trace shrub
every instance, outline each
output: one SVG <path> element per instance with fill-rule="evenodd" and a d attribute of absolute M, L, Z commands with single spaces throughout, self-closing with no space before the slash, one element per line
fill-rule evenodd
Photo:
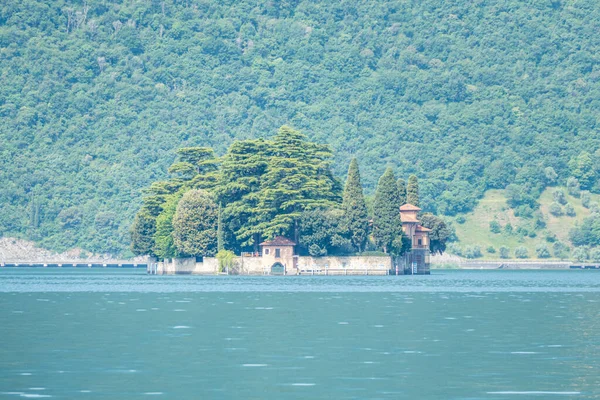
<path fill-rule="evenodd" d="M 576 213 L 574 207 L 570 204 L 566 204 L 565 207 L 565 214 L 568 216 L 572 217 L 576 216 Z"/>
<path fill-rule="evenodd" d="M 554 202 L 550 204 L 549 208 L 549 212 L 553 215 L 558 217 L 563 215 L 563 211 L 561 205 L 556 202 Z"/>
<path fill-rule="evenodd" d="M 545 177 L 548 184 L 552 184 L 555 183 L 557 178 L 558 178 L 558 174 L 555 172 L 554 168 L 550 167 L 546 167 L 544 170 Z"/>
<path fill-rule="evenodd" d="M 589 192 L 587 191 L 582 191 L 580 196 L 583 207 L 588 208 L 590 207 L 591 197 Z"/>
<path fill-rule="evenodd" d="M 546 241 L 550 243 L 552 243 L 556 241 L 557 239 L 556 235 L 554 233 L 548 232 L 547 231 L 545 238 Z"/>
<path fill-rule="evenodd" d="M 488 246 L 486 250 L 487 252 L 487 253 L 491 254 L 495 254 L 496 253 L 496 249 L 492 246 Z"/>
<path fill-rule="evenodd" d="M 513 228 L 511 223 L 507 223 L 504 227 L 503 229 L 505 234 L 509 235 L 513 233 Z"/>
<path fill-rule="evenodd" d="M 482 256 L 481 250 L 479 246 L 466 246 L 464 253 L 464 256 L 469 259 L 478 258 Z"/>
<path fill-rule="evenodd" d="M 499 249 L 499 254 L 500 258 L 506 259 L 510 257 L 510 250 L 509 248 L 505 246 L 501 246 Z"/>
<path fill-rule="evenodd" d="M 222 249 L 224 250 L 219 250 L 216 256 L 219 266 L 219 272 L 225 272 L 233 269 L 235 257 L 235 253 L 232 251 Z"/>
<path fill-rule="evenodd" d="M 558 258 L 563 259 L 568 257 L 569 249 L 569 247 L 564 244 L 560 242 L 557 241 L 553 243 L 552 248 L 553 253 L 554 257 Z"/>
<path fill-rule="evenodd" d="M 573 177 L 569 177 L 567 181 L 567 189 L 569 193 L 570 194 L 575 197 L 579 197 L 581 192 L 580 189 L 580 184 L 577 178 Z"/>
<path fill-rule="evenodd" d="M 571 255 L 574 260 L 579 261 L 584 261 L 588 259 L 588 252 L 587 248 L 583 247 L 577 247 L 572 251 Z"/>
<path fill-rule="evenodd" d="M 548 248 L 545 244 L 541 244 L 536 247 L 536 254 L 538 258 L 548 258 L 551 256 L 550 252 Z"/>
<path fill-rule="evenodd" d="M 523 247 L 524 246 L 520 246 L 515 249 L 515 257 L 520 258 L 528 258 L 528 252 L 527 248 Z"/>
<path fill-rule="evenodd" d="M 466 222 L 466 218 L 462 215 L 460 215 L 455 218 L 457 219 L 455 219 L 458 224 L 464 224 Z"/>
<path fill-rule="evenodd" d="M 589 257 L 591 261 L 598 262 L 600 262 L 600 248 L 592 248 L 589 253 Z"/>
<path fill-rule="evenodd" d="M 489 222 L 490 230 L 492 233 L 496 233 L 496 234 L 501 232 L 501 225 L 495 220 L 493 220 Z"/>
<path fill-rule="evenodd" d="M 565 195 L 563 191 L 559 189 L 558 189 L 553 192 L 553 198 L 555 202 L 559 204 L 564 205 L 567 203 L 567 200 Z"/>

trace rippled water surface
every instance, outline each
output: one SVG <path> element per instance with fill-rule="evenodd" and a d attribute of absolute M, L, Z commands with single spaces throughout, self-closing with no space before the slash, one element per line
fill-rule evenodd
<path fill-rule="evenodd" d="M 237 277 L 147 276 L 142 270 L 0 269 L 0 398 L 115 399 L 161 398 L 168 399 L 542 399 L 553 398 L 600 399 L 600 271 L 442 271 L 422 277 Z"/>

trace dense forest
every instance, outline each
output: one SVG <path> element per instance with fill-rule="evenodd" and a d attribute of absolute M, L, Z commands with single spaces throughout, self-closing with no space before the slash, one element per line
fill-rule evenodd
<path fill-rule="evenodd" d="M 0 235 L 31 238 L 45 247 L 59 250 L 79 246 L 89 251 L 128 254 L 130 225 L 141 205 L 142 189 L 168 177 L 168 169 L 178 156 L 176 150 L 183 147 L 210 147 L 221 157 L 235 139 L 270 138 L 281 125 L 291 125 L 317 143 L 329 143 L 334 153 L 330 171 L 341 181 L 353 156 L 357 158 L 366 191 L 370 196 L 388 166 L 399 176 L 418 175 L 421 208 L 444 216 L 471 211 L 488 188 L 507 188 L 508 205 L 523 217 L 536 220 L 537 199 L 548 184 L 559 184 L 598 193 L 599 141 L 597 117 L 600 106 L 600 10 L 592 0 L 416 1 L 273 1 L 269 2 L 189 0 L 66 1 L 6 0 L 0 6 L 0 183 Z M 590 238 L 573 233 L 574 244 L 589 245 Z"/>

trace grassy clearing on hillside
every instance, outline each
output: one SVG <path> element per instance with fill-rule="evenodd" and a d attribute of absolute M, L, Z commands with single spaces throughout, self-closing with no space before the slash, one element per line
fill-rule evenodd
<path fill-rule="evenodd" d="M 530 231 L 532 227 L 531 220 L 516 217 L 512 209 L 507 206 L 504 190 L 489 190 L 472 213 L 463 215 L 466 221 L 462 224 L 455 223 L 456 233 L 459 240 L 457 244 L 463 249 L 467 246 L 479 246 L 484 259 L 499 259 L 499 247 L 505 246 L 510 248 L 510 258 L 515 258 L 514 253 L 515 248 L 522 246 L 528 249 L 529 259 L 537 259 L 535 249 L 540 244 L 544 244 L 549 248 L 553 258 L 552 244 L 546 241 L 547 234 L 554 234 L 560 242 L 569 245 L 568 234 L 570 229 L 590 215 L 590 210 L 582 206 L 581 199 L 568 195 L 565 187 L 548 187 L 539 198 L 540 208 L 546 222 L 546 228 L 535 230 L 536 237 L 521 237 L 515 233 L 510 235 L 505 233 L 503 229 L 502 233 L 491 233 L 490 228 L 490 221 L 497 220 L 503 228 L 509 223 L 513 226 L 514 231 L 520 226 L 527 227 Z M 557 189 L 563 190 L 566 196 L 567 202 L 574 207 L 577 216 L 571 217 L 564 215 L 556 217 L 549 213 L 549 207 L 553 200 L 553 192 Z M 591 194 L 591 202 L 600 201 L 600 196 Z M 496 253 L 490 254 L 485 250 L 490 246 L 495 247 Z"/>

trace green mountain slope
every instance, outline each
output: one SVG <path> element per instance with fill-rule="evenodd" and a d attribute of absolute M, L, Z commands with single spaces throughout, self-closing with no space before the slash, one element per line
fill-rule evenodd
<path fill-rule="evenodd" d="M 500 247 L 505 246 L 508 250 L 508 257 L 512 259 L 516 258 L 515 251 L 520 246 L 527 250 L 525 258 L 534 259 L 573 259 L 571 252 L 574 248 L 569 239 L 569 231 L 574 227 L 582 224 L 585 218 L 589 217 L 592 213 L 590 209 L 583 206 L 581 198 L 568 195 L 565 188 L 556 188 L 552 187 L 546 189 L 539 198 L 541 217 L 544 226 L 537 225 L 530 219 L 516 216 L 513 210 L 508 207 L 504 190 L 489 190 L 473 211 L 462 216 L 464 222 L 455 224 L 458 241 L 449 246 L 449 252 L 469 258 L 492 259 L 500 259 Z M 565 194 L 565 199 L 574 209 L 575 215 L 571 216 L 564 214 L 557 216 L 550 213 L 550 205 L 554 202 L 553 195 L 554 190 L 562 190 Z M 489 224 L 493 221 L 497 221 L 500 227 L 500 231 L 496 233 L 492 232 Z M 600 201 L 600 195 L 591 194 L 590 198 L 592 203 Z M 481 256 L 474 257 L 472 252 L 475 247 L 480 248 Z M 548 253 L 539 253 L 540 246 L 547 248 Z M 489 246 L 493 248 L 494 252 L 488 252 Z M 506 229 L 507 224 L 511 226 L 512 230 Z M 463 221 L 459 216 L 458 220 Z"/>
<path fill-rule="evenodd" d="M 597 66 L 600 56 L 600 10 L 592 0 L 478 1 L 306 1 L 292 0 L 271 2 L 190 0 L 113 1 L 7 0 L 0 5 L 0 178 L 0 235 L 26 237 L 55 250 L 79 246 L 92 251 L 122 252 L 128 247 L 128 228 L 140 203 L 140 189 L 165 176 L 179 146 L 213 146 L 220 155 L 235 138 L 270 137 L 285 123 L 305 132 L 311 140 L 332 144 L 336 158 L 334 173 L 343 176 L 353 155 L 358 157 L 366 190 L 370 192 L 388 164 L 394 167 L 397 176 L 419 175 L 424 209 L 450 215 L 471 210 L 486 189 L 503 188 L 512 181 L 529 191 L 543 184 L 543 168 L 553 167 L 562 181 L 572 173 L 566 164 L 584 149 L 593 154 L 599 143 L 597 117 L 600 106 L 600 77 Z"/>

